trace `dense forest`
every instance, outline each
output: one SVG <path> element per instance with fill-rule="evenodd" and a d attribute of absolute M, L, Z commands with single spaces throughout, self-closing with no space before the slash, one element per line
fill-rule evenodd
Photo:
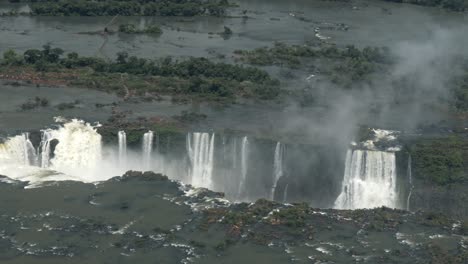
<path fill-rule="evenodd" d="M 139 0 L 135 1 L 121 0 L 101 0 L 97 1 L 89 0 L 35 0 L 31 1 L 21 1 L 24 2 L 30 2 L 31 11 L 31 15 L 57 16 L 113 16 L 117 15 L 126 16 L 139 16 L 137 15 L 153 16 L 157 15 L 162 16 L 191 16 L 204 15 L 221 16 L 226 13 L 226 8 L 231 4 L 226 0 Z M 12 2 L 22 2 L 19 0 L 9 0 Z"/>
<path fill-rule="evenodd" d="M 65 55 L 61 48 L 53 48 L 49 45 L 45 45 L 42 50 L 36 49 L 29 49 L 21 55 L 12 50 L 5 51 L 1 63 L 3 72 L 10 72 L 18 67 L 30 68 L 36 72 L 44 74 L 49 73 L 62 73 L 54 79 L 66 79 L 68 84 L 83 86 L 104 90 L 115 91 L 123 95 L 128 94 L 130 90 L 134 90 L 138 94 L 144 94 L 148 92 L 155 92 L 185 95 L 200 95 L 214 99 L 233 98 L 237 96 L 243 96 L 264 99 L 270 99 L 279 95 L 279 82 L 271 77 L 264 71 L 255 68 L 223 63 L 216 63 L 204 58 L 190 58 L 183 60 L 175 60 L 170 57 L 153 60 L 131 56 L 124 52 L 119 52 L 115 61 L 110 61 L 95 57 L 82 57 L 73 52 Z M 126 81 L 122 81 L 122 74 L 126 75 Z M 92 70 L 91 74 L 86 69 Z"/>
<path fill-rule="evenodd" d="M 251 51 L 240 50 L 234 51 L 240 61 L 249 64 L 260 66 L 277 65 L 292 68 L 309 67 L 320 64 L 320 61 L 328 60 L 328 65 L 332 65 L 329 70 L 325 70 L 322 66 L 322 73 L 332 76 L 332 80 L 337 83 L 345 84 L 346 81 L 342 78 L 344 74 L 352 81 L 365 80 L 369 74 L 379 71 L 392 64 L 394 60 L 388 48 L 370 47 L 359 49 L 352 45 L 347 46 L 339 49 L 336 45 L 322 44 L 314 46 L 306 45 L 287 45 L 283 43 L 276 42 L 273 47 L 264 47 L 255 49 Z"/>
<path fill-rule="evenodd" d="M 468 1 L 466 0 L 384 0 L 384 1 L 400 3 L 406 3 L 419 5 L 424 6 L 438 7 L 453 11 L 465 11 L 468 7 Z"/>

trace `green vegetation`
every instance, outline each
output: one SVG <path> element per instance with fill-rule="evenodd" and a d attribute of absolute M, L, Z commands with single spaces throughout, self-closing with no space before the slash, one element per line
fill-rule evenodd
<path fill-rule="evenodd" d="M 124 52 L 118 53 L 116 61 L 109 61 L 95 57 L 81 57 L 73 52 L 63 56 L 64 50 L 45 45 L 42 50 L 32 49 L 25 51 L 23 57 L 10 50 L 4 53 L 4 59 L 0 61 L 5 72 L 16 71 L 20 79 L 29 76 L 32 81 L 44 80 L 59 84 L 80 86 L 116 93 L 124 97 L 150 95 L 156 97 L 160 94 L 166 94 L 184 96 L 200 96 L 206 99 L 221 100 L 232 100 L 238 96 L 262 99 L 271 99 L 279 96 L 279 82 L 273 79 L 264 71 L 255 68 L 223 63 L 215 63 L 205 58 L 191 58 L 179 61 L 168 57 L 157 60 L 152 60 L 130 56 Z M 17 69 L 29 70 L 28 75 Z"/>
<path fill-rule="evenodd" d="M 457 136 L 453 136 L 448 138 L 424 139 L 418 140 L 410 149 L 410 154 L 412 155 L 413 167 L 413 173 L 414 177 L 441 185 L 456 183 L 467 182 L 468 180 L 468 164 L 465 163 L 468 159 L 468 142 Z"/>
<path fill-rule="evenodd" d="M 467 234 L 468 236 L 468 219 L 464 220 L 461 224 L 460 229 L 461 234 L 466 236 Z"/>
<path fill-rule="evenodd" d="M 36 96 L 34 99 L 30 99 L 26 102 L 22 104 L 21 105 L 20 107 L 23 111 L 35 109 L 41 107 L 47 107 L 49 104 L 49 102 L 47 98 L 43 98 L 39 97 Z"/>
<path fill-rule="evenodd" d="M 276 65 L 294 67 L 301 65 L 301 58 L 320 58 L 343 59 L 357 60 L 364 61 L 368 63 L 390 64 L 393 60 L 388 48 L 367 47 L 361 50 L 352 45 L 350 45 L 342 49 L 338 48 L 334 45 L 321 45 L 317 46 L 303 45 L 287 45 L 277 41 L 272 48 L 264 47 L 250 51 L 236 50 L 234 53 L 240 56 L 241 61 L 251 64 L 264 66 L 269 65 Z"/>
<path fill-rule="evenodd" d="M 228 0 L 137 0 L 133 1 L 123 0 L 101 0 L 97 1 L 89 0 L 46 0 L 36 1 L 31 0 L 26 2 L 31 2 L 30 6 L 32 15 L 54 16 L 113 16 L 117 15 L 126 16 L 139 16 L 137 15 L 153 16 L 157 15 L 162 16 L 195 16 L 202 15 L 223 16 L 226 12 L 226 8 L 230 6 Z"/>
<path fill-rule="evenodd" d="M 457 11 L 461 12 L 466 10 L 468 6 L 468 1 L 466 0 L 385 0 L 383 1 L 401 3 L 406 3 L 424 6 L 438 7 L 453 11 Z"/>
<path fill-rule="evenodd" d="M 328 75 L 333 82 L 347 87 L 353 82 L 367 80 L 372 73 L 381 72 L 388 68 L 394 60 L 388 48 L 367 47 L 361 50 L 351 45 L 344 48 L 339 48 L 334 45 L 321 45 L 317 46 L 303 45 L 288 45 L 277 42 L 272 48 L 264 47 L 249 51 L 238 50 L 233 53 L 239 56 L 238 59 L 244 63 L 261 66 L 275 65 L 293 68 L 306 67 L 313 69 L 319 69 L 323 75 Z"/>
<path fill-rule="evenodd" d="M 79 100 L 75 100 L 74 102 L 66 103 L 61 103 L 56 106 L 56 108 L 57 108 L 62 111 L 68 109 L 72 109 L 76 107 L 77 105 L 81 103 Z"/>
<path fill-rule="evenodd" d="M 299 228 L 306 226 L 306 218 L 310 212 L 310 206 L 306 203 L 302 203 L 300 204 L 296 204 L 295 206 L 291 207 L 284 208 L 280 210 L 274 212 L 272 216 L 274 222 L 285 225 L 289 227 Z"/>
<path fill-rule="evenodd" d="M 208 117 L 204 114 L 200 114 L 195 112 L 183 110 L 181 114 L 182 115 L 174 116 L 174 119 L 185 123 L 196 122 L 206 119 Z"/>
<path fill-rule="evenodd" d="M 250 206 L 247 204 L 239 204 L 239 208 L 236 210 L 232 210 L 226 213 L 223 220 L 223 223 L 231 225 L 235 225 L 235 226 L 240 228 L 246 225 L 250 225 L 262 220 L 274 207 L 277 203 L 263 199 L 261 199 L 256 202 Z"/>
<path fill-rule="evenodd" d="M 159 26 L 155 25 L 150 26 L 142 29 L 138 29 L 134 24 L 121 24 L 118 31 L 122 33 L 133 34 L 162 34 L 163 31 L 162 30 Z"/>
<path fill-rule="evenodd" d="M 455 105 L 456 109 L 463 111 L 468 111 L 468 65 L 465 65 L 464 72 L 464 74 L 460 75 L 454 82 L 454 86 L 458 88 L 455 91 Z"/>

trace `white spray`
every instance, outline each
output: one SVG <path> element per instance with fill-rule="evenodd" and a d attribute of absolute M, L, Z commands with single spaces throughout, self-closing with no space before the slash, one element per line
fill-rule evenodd
<path fill-rule="evenodd" d="M 271 190 L 271 194 L 270 196 L 273 201 L 274 198 L 274 194 L 279 180 L 283 175 L 283 156 L 284 150 L 283 145 L 279 142 L 277 142 L 275 150 L 274 158 L 273 171 L 273 185 Z"/>
<path fill-rule="evenodd" d="M 238 199 L 240 200 L 245 190 L 245 186 L 247 178 L 248 170 L 249 149 L 249 144 L 248 137 L 246 136 L 242 138 L 241 153 L 241 178 L 239 182 L 238 195 Z"/>
<path fill-rule="evenodd" d="M 143 151 L 143 166 L 146 170 L 150 169 L 151 160 L 153 147 L 153 141 L 154 135 L 153 131 L 149 131 L 143 135 L 142 149 Z"/>
<path fill-rule="evenodd" d="M 190 164 L 189 173 L 191 184 L 196 187 L 202 187 L 212 189 L 213 187 L 213 175 L 212 175 L 214 163 L 214 146 L 215 134 L 210 135 L 209 133 L 189 133 L 187 136 L 187 152 L 190 160 Z"/>
<path fill-rule="evenodd" d="M 409 155 L 408 160 L 408 166 L 407 171 L 409 183 L 410 188 L 409 191 L 407 199 L 407 203 L 406 208 L 409 212 L 410 208 L 410 201 L 412 194 L 412 192 L 414 188 L 412 177 L 412 162 L 411 155 Z"/>
<path fill-rule="evenodd" d="M 119 151 L 118 155 L 119 163 L 120 167 L 124 168 L 126 167 L 127 151 L 127 146 L 126 133 L 123 131 L 119 131 L 118 134 L 118 141 Z"/>
<path fill-rule="evenodd" d="M 374 208 L 376 207 L 385 206 L 393 208 L 397 207 L 396 169 L 395 153 L 391 152 L 360 150 L 348 150 L 346 159 L 345 170 L 341 193 L 335 202 L 335 208 L 342 209 Z"/>

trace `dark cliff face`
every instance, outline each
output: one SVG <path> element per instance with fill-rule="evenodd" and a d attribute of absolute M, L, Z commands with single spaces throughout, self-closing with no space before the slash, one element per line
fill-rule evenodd
<path fill-rule="evenodd" d="M 411 155 L 411 164 L 413 184 L 413 188 L 409 204 L 410 211 L 421 210 L 442 212 L 451 215 L 455 217 L 464 218 L 468 217 L 468 141 L 465 134 L 457 133 L 453 133 L 446 135 L 423 135 L 406 140 L 405 144 L 406 148 L 399 164 L 399 169 L 406 172 L 407 178 L 407 161 L 405 165 L 404 159 L 408 160 L 408 155 Z M 409 190 L 409 186 L 405 188 L 407 195 Z M 405 181 L 409 184 L 408 180 Z"/>
<path fill-rule="evenodd" d="M 463 218 L 468 216 L 468 142 L 464 134 L 439 135 L 422 135 L 412 136 L 402 135 L 398 142 L 403 146 L 401 151 L 396 152 L 398 195 L 399 208 L 408 208 L 412 211 L 422 210 L 442 212 L 457 217 Z M 271 188 L 274 184 L 273 165 L 276 140 L 249 137 L 249 151 L 246 188 L 242 193 L 244 200 L 253 201 L 262 197 L 268 197 L 280 202 L 308 202 L 312 207 L 331 208 L 340 191 L 344 172 L 345 150 L 328 145 L 316 145 L 293 143 L 284 143 L 283 174 L 274 192 Z M 232 152 L 240 150 L 242 139 L 238 134 L 216 133 L 215 142 L 214 174 L 219 186 L 230 182 L 232 186 L 237 186 L 239 170 L 234 168 Z M 179 130 L 159 130 L 155 128 L 155 148 L 170 159 L 179 160 L 182 167 L 188 166 L 186 143 L 187 131 Z M 138 127 L 133 129 L 126 130 L 129 148 L 137 151 L 141 150 L 141 138 L 147 128 Z M 102 127 L 99 132 L 103 135 L 103 142 L 112 145 L 117 143 L 117 129 L 110 127 Z M 236 188 L 226 190 L 227 197 L 236 197 Z M 239 154 L 234 154 L 240 159 Z M 385 145 L 381 148 L 386 149 Z"/>
<path fill-rule="evenodd" d="M 281 143 L 284 149 L 283 164 L 283 176 L 277 187 L 277 192 L 273 194 L 277 201 L 283 202 L 285 186 L 288 186 L 287 202 L 308 202 L 312 206 L 322 208 L 331 208 L 341 189 L 346 151 L 329 144 L 315 145 L 301 143 Z M 246 173 L 246 189 L 242 193 L 242 200 L 254 201 L 259 198 L 271 198 L 272 190 L 274 183 L 274 157 L 277 140 L 248 136 L 249 145 L 248 150 L 248 162 Z M 229 186 L 222 186 L 225 190 L 226 196 L 231 198 L 239 196 L 237 189 L 240 171 L 239 164 L 232 164 L 240 161 L 241 146 L 244 135 L 237 133 L 230 133 L 216 132 L 214 141 L 215 151 L 213 174 L 215 187 L 224 184 Z M 186 147 L 188 129 L 181 129 L 168 131 L 163 128 L 150 127 L 155 132 L 154 147 L 160 153 L 170 159 L 180 161 L 179 165 L 184 168 L 189 165 Z M 143 134 L 149 129 L 144 126 L 133 127 L 129 126 L 126 130 L 128 148 L 137 151 L 141 151 Z M 104 144 L 115 146 L 117 142 L 117 131 L 123 128 L 115 128 L 111 124 L 100 128 L 98 132 L 102 135 Z"/>
<path fill-rule="evenodd" d="M 417 210 L 441 212 L 459 219 L 464 219 L 468 217 L 468 184 L 451 184 L 442 186 L 424 183 L 419 180 L 415 182 L 415 187 L 412 194 L 410 204 L 410 208 L 412 211 Z"/>

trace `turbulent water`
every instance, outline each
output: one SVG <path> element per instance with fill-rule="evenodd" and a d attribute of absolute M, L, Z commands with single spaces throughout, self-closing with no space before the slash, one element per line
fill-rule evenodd
<path fill-rule="evenodd" d="M 84 169 L 92 172 L 100 165 L 102 158 L 102 149 L 101 136 L 96 131 L 94 127 L 89 124 L 85 124 L 81 121 L 73 121 L 66 124 L 55 132 L 54 138 L 57 139 L 58 143 L 54 151 L 55 155 L 51 162 L 52 168 L 65 173 L 77 175 L 80 174 L 87 173 L 82 171 Z M 94 180 L 92 177 L 90 181 Z"/>
<path fill-rule="evenodd" d="M 5 144 L 0 148 L 0 160 L 4 163 L 8 163 L 27 166 L 28 165 L 34 165 L 36 161 L 37 157 L 33 146 L 31 142 L 28 137 L 27 132 L 22 134 L 11 138 L 7 140 Z"/>
<path fill-rule="evenodd" d="M 77 182 L 59 183 L 32 190 L 22 188 L 23 183 L 0 184 L 2 214 L 0 216 L 0 263 L 42 264 L 67 263 L 75 264 L 148 263 L 200 263 L 207 264 L 230 263 L 356 263 L 432 263 L 434 259 L 444 260 L 438 263 L 459 263 L 467 253 L 468 242 L 462 233 L 459 222 L 448 219 L 440 222 L 429 214 L 418 212 L 413 213 L 385 208 L 353 211 L 319 210 L 302 205 L 284 205 L 263 200 L 247 204 L 230 204 L 217 194 L 202 190 L 195 190 L 152 173 L 129 172 L 125 175 L 97 184 L 85 184 Z"/>
<path fill-rule="evenodd" d="M 381 206 L 385 206 L 393 208 L 397 208 L 396 167 L 395 152 L 388 152 L 369 150 L 348 150 L 347 155 L 342 190 L 339 196 L 335 202 L 335 208 L 342 209 L 374 208 Z"/>
<path fill-rule="evenodd" d="M 225 193 L 227 198 L 237 201 L 251 201 L 260 198 L 276 199 L 287 202 L 289 191 L 293 196 L 298 189 L 288 178 L 284 178 L 285 154 L 285 144 L 278 142 L 272 146 L 271 161 L 261 161 L 269 153 L 259 152 L 255 140 L 247 137 L 232 137 L 228 139 L 223 135 L 218 137 L 213 133 L 187 133 L 184 152 L 176 156 L 168 145 L 169 152 L 161 153 L 158 148 L 154 148 L 156 133 L 148 131 L 141 137 L 141 149 L 128 149 L 125 130 L 117 132 L 117 146 L 103 146 L 101 135 L 97 132 L 96 127 L 79 120 L 73 120 L 63 124 L 56 129 L 47 129 L 42 131 L 41 140 L 36 149 L 26 133 L 7 139 L 0 147 L 0 175 L 6 175 L 12 178 L 29 182 L 32 187 L 44 182 L 72 180 L 86 182 L 104 181 L 114 176 L 123 174 L 126 170 L 149 170 L 162 173 L 191 185 Z M 343 209 L 370 208 L 384 206 L 397 208 L 396 173 L 395 152 L 356 149 L 348 151 L 341 192 L 334 203 L 334 208 Z"/>

